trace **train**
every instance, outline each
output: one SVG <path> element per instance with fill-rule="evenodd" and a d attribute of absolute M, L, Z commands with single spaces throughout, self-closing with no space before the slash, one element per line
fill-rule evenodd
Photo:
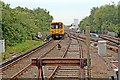
<path fill-rule="evenodd" d="M 50 33 L 51 37 L 55 40 L 56 39 L 60 39 L 64 37 L 65 32 L 64 28 L 64 24 L 61 22 L 51 22 L 50 25 Z"/>

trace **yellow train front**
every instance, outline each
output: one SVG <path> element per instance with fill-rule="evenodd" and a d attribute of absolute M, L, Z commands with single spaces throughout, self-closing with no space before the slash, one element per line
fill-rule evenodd
<path fill-rule="evenodd" d="M 61 22 L 51 22 L 50 25 L 50 35 L 51 35 L 53 39 L 60 39 L 64 37 L 64 24 Z"/>

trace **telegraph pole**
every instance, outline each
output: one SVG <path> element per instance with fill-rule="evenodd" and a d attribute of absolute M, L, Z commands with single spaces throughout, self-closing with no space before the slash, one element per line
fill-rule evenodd
<path fill-rule="evenodd" d="M 120 80 L 120 45 L 119 43 L 118 55 L 118 80 Z"/>
<path fill-rule="evenodd" d="M 120 41 L 117 42 L 119 42 L 118 46 L 119 44 L 118 49 L 118 80 L 120 80 Z M 118 20 L 119 22 L 117 23 L 120 23 L 120 0 L 118 3 Z"/>
<path fill-rule="evenodd" d="M 88 80 L 92 79 L 91 78 L 91 63 L 90 50 L 89 51 L 90 45 L 90 27 L 88 26 L 86 26 L 86 39 L 87 51 L 87 72 Z"/>

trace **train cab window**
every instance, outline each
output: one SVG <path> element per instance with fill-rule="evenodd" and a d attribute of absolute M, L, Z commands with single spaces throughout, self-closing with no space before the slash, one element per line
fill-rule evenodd
<path fill-rule="evenodd" d="M 54 29 L 60 29 L 58 28 L 62 29 L 62 25 L 64 24 L 58 23 L 53 23 L 55 24 L 51 24 L 51 28 Z"/>
<path fill-rule="evenodd" d="M 51 24 L 51 28 L 54 29 L 59 28 L 59 24 Z"/>
<path fill-rule="evenodd" d="M 58 25 L 56 25 L 56 29 L 58 29 Z"/>
<path fill-rule="evenodd" d="M 52 30 L 53 28 L 54 30 L 56 25 L 52 24 L 51 26 Z"/>
<path fill-rule="evenodd" d="M 62 28 L 62 24 L 59 24 L 59 28 Z"/>

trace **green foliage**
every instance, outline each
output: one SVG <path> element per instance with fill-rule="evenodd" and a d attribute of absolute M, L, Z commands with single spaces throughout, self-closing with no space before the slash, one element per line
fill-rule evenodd
<path fill-rule="evenodd" d="M 42 9 L 38 7 L 37 9 L 33 9 L 33 10 L 27 8 L 23 8 L 19 6 L 13 9 L 9 7 L 11 6 L 8 4 L 3 4 L 5 3 L 0 1 L 0 4 L 3 6 L 1 7 L 0 8 L 2 12 L 2 20 L 0 20 L 0 26 L 2 26 L 2 31 L 0 27 L 0 35 L 2 32 L 2 38 L 6 40 L 6 45 L 12 46 L 22 42 L 25 42 L 27 40 L 35 40 L 37 37 L 37 33 L 40 32 L 49 31 L 49 26 L 50 22 L 54 19 L 53 18 L 46 9 Z"/>
<path fill-rule="evenodd" d="M 25 52 L 37 47 L 38 46 L 43 44 L 45 42 L 41 41 L 31 40 L 26 40 L 25 42 L 16 44 L 17 45 L 11 46 L 7 46 L 6 49 L 8 51 L 4 52 L 6 53 L 0 54 L 0 59 L 5 59 L 17 54 L 24 53 L 25 53 Z"/>
<path fill-rule="evenodd" d="M 118 11 L 118 6 L 114 5 L 105 5 L 98 8 L 99 7 L 93 7 L 91 10 L 91 11 L 90 15 L 86 17 L 81 21 L 79 25 L 81 29 L 85 29 L 85 26 L 88 25 L 91 27 L 91 32 L 102 33 L 100 32 L 105 33 L 105 31 L 113 31 L 117 33 L 118 35 L 120 31 L 119 18 L 118 20 L 119 16 L 118 18 L 119 12 L 118 14 L 119 9 Z"/>

